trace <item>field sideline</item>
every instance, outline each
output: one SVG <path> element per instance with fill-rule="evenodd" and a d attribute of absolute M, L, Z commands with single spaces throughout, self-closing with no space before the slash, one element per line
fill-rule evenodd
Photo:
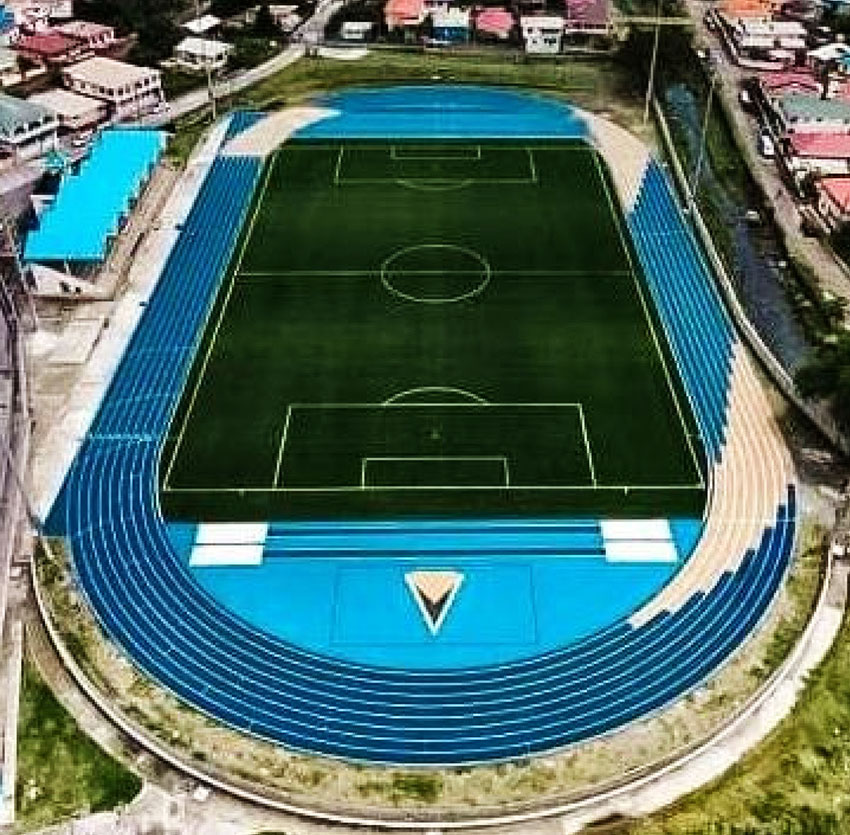
<path fill-rule="evenodd" d="M 291 142 L 270 161 L 252 215 L 213 314 L 162 459 L 162 501 L 167 514 L 185 518 L 270 518 L 427 512 L 701 514 L 705 492 L 692 421 L 598 154 L 581 141 L 540 142 Z"/>

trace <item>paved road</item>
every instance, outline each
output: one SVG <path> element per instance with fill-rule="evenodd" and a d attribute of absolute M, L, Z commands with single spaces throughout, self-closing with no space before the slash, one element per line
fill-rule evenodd
<path fill-rule="evenodd" d="M 228 96 L 243 90 L 286 68 L 305 55 L 309 46 L 320 43 L 326 26 L 334 12 L 343 4 L 343 0 L 320 0 L 312 16 L 306 20 L 292 36 L 292 42 L 285 50 L 262 64 L 231 77 L 222 79 L 214 84 L 214 91 L 217 98 Z M 199 89 L 191 91 L 171 101 L 166 111 L 144 117 L 139 123 L 152 127 L 162 126 L 205 106 L 209 100 L 208 89 L 204 86 Z"/>
<path fill-rule="evenodd" d="M 268 61 L 231 78 L 216 82 L 214 91 L 217 98 L 238 92 L 286 68 L 305 55 L 305 46 L 300 43 L 294 43 Z M 207 87 L 198 88 L 170 102 L 168 109 L 161 113 L 152 114 L 142 119 L 141 124 L 152 127 L 160 127 L 173 121 L 206 105 L 209 99 Z"/>

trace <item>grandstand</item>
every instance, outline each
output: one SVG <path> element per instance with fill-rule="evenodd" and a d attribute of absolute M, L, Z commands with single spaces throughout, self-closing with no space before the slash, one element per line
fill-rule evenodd
<path fill-rule="evenodd" d="M 159 282 L 50 514 L 48 528 L 68 539 L 79 580 L 103 628 L 149 675 L 190 704 L 233 727 L 296 749 L 365 761 L 410 765 L 450 765 L 529 756 L 598 736 L 658 710 L 698 685 L 732 655 L 765 615 L 790 563 L 798 520 L 792 466 L 749 358 L 730 324 L 711 277 L 663 171 L 639 142 L 613 126 L 544 99 L 476 88 L 401 88 L 343 94 L 321 103 L 335 113 L 300 128 L 299 140 L 346 140 L 376 136 L 442 142 L 453 139 L 585 140 L 607 163 L 633 247 L 707 463 L 707 507 L 688 548 L 675 541 L 674 562 L 647 599 L 563 644 L 533 651 L 504 642 L 498 662 L 462 663 L 472 657 L 450 649 L 446 638 L 474 583 L 467 578 L 453 592 L 452 608 L 411 652 L 435 652 L 440 664 L 382 663 L 358 655 L 356 646 L 329 650 L 284 639 L 208 591 L 200 571 L 188 564 L 201 527 L 190 526 L 186 543 L 162 516 L 158 493 L 160 457 L 195 359 L 210 343 L 205 324 L 217 321 L 228 271 L 263 177 L 264 159 L 248 153 L 254 115 L 233 120 L 228 137 L 241 133 L 237 154 L 228 155 L 228 140 L 214 160 Z M 609 508 L 595 518 L 551 514 L 545 521 L 522 512 L 498 520 L 468 513 L 438 522 L 396 517 L 385 524 L 275 519 L 247 544 L 262 543 L 261 561 L 291 566 L 377 559 L 377 550 L 403 562 L 404 572 L 453 568 L 457 543 L 490 571 L 506 557 L 518 565 L 552 559 L 567 570 L 578 555 L 606 562 L 606 524 L 625 521 Z M 671 554 L 670 542 L 644 532 L 645 555 Z"/>
<path fill-rule="evenodd" d="M 158 131 L 124 128 L 111 128 L 101 133 L 78 172 L 67 176 L 61 183 L 55 198 L 40 218 L 37 227 L 27 237 L 24 249 L 25 262 L 31 267 L 37 286 L 40 278 L 48 285 L 51 273 L 85 280 L 93 278 L 98 268 L 106 259 L 111 243 L 119 233 L 147 183 L 165 147 L 165 134 Z M 81 225 L 78 220 L 84 216 L 87 222 Z"/>

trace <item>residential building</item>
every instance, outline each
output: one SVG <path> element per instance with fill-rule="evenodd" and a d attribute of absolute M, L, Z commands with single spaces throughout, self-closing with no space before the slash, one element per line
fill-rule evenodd
<path fill-rule="evenodd" d="M 19 61 L 17 53 L 13 50 L 6 47 L 0 46 L 0 87 L 5 87 L 19 82 L 22 78 L 20 71 Z"/>
<path fill-rule="evenodd" d="M 104 122 L 108 117 L 109 108 L 106 102 L 89 96 L 85 96 L 59 88 L 49 90 L 29 96 L 28 101 L 46 108 L 54 113 L 57 117 L 60 129 L 70 133 L 91 128 Z"/>
<path fill-rule="evenodd" d="M 30 159 L 41 155 L 55 148 L 58 126 L 58 120 L 50 110 L 37 104 L 4 94 L 0 94 L 0 155 L 19 161 Z"/>
<path fill-rule="evenodd" d="M 737 21 L 746 19 L 761 20 L 771 20 L 779 11 L 781 7 L 781 0 L 721 0 L 717 5 L 717 11 L 730 25 L 734 25 Z"/>
<path fill-rule="evenodd" d="M 516 22 L 512 12 L 504 8 L 490 7 L 480 10 L 475 18 L 475 29 L 479 34 L 489 36 L 503 41 L 508 39 L 515 27 Z"/>
<path fill-rule="evenodd" d="M 524 16 L 519 19 L 526 53 L 531 54 L 558 54 L 561 50 L 564 31 L 564 18 L 560 16 Z"/>
<path fill-rule="evenodd" d="M 233 46 L 225 42 L 206 39 L 191 36 L 183 39 L 175 48 L 174 53 L 175 60 L 181 67 L 191 70 L 220 70 L 226 65 L 229 55 L 233 50 Z"/>
<path fill-rule="evenodd" d="M 783 59 L 796 60 L 798 54 L 802 57 L 806 49 L 806 31 L 804 26 L 796 21 L 770 21 L 742 19 L 732 29 L 731 36 L 739 53 L 751 59 Z"/>
<path fill-rule="evenodd" d="M 340 33 L 340 38 L 345 41 L 363 42 L 369 39 L 375 27 L 374 23 L 370 21 L 345 21 L 341 24 Z"/>
<path fill-rule="evenodd" d="M 384 8 L 385 23 L 389 30 L 419 26 L 424 20 L 426 15 L 423 0 L 388 0 Z"/>
<path fill-rule="evenodd" d="M 62 75 L 65 86 L 76 92 L 103 100 L 109 105 L 110 115 L 119 120 L 135 118 L 162 107 L 165 102 L 159 70 L 129 64 L 105 57 L 97 56 L 65 68 Z"/>
<path fill-rule="evenodd" d="M 829 133 L 792 134 L 783 144 L 783 155 L 786 166 L 798 182 L 808 175 L 821 176 L 850 174 L 850 135 Z"/>
<path fill-rule="evenodd" d="M 850 176 L 824 177 L 815 183 L 817 195 L 817 210 L 828 226 L 834 229 L 838 229 L 846 225 L 850 219 Z"/>
<path fill-rule="evenodd" d="M 182 25 L 182 28 L 196 36 L 208 35 L 213 33 L 220 27 L 222 20 L 217 16 L 210 14 L 206 14 L 188 21 Z"/>
<path fill-rule="evenodd" d="M 269 7 L 269 12 L 272 19 L 278 27 L 285 34 L 289 34 L 302 23 L 302 18 L 297 12 L 298 6 L 291 4 L 271 4 Z"/>
<path fill-rule="evenodd" d="M 73 19 L 73 0 L 6 0 L 6 6 L 13 12 L 17 24 L 30 34 L 48 28 L 53 21 L 65 21 Z"/>
<path fill-rule="evenodd" d="M 73 36 L 67 35 L 55 30 L 49 29 L 30 35 L 23 35 L 15 45 L 16 50 L 24 57 L 34 62 L 54 66 L 68 64 L 81 60 L 93 54 L 85 41 Z"/>
<path fill-rule="evenodd" d="M 54 26 L 54 30 L 66 35 L 77 38 L 86 43 L 90 50 L 95 51 L 107 50 L 114 46 L 116 41 L 115 31 L 113 27 L 97 23 L 77 20 Z"/>
<path fill-rule="evenodd" d="M 850 102 L 840 99 L 824 99 L 790 93 L 782 96 L 775 105 L 774 111 L 785 135 L 808 133 L 817 133 L 850 134 Z"/>
<path fill-rule="evenodd" d="M 846 73 L 850 59 L 850 46 L 842 42 L 834 42 L 819 47 L 807 53 L 806 63 L 816 75 L 821 76 L 826 72 Z"/>
<path fill-rule="evenodd" d="M 433 36 L 436 40 L 451 43 L 464 43 L 470 40 L 470 10 L 453 7 L 443 12 L 436 12 L 432 13 L 433 31 Z"/>
<path fill-rule="evenodd" d="M 606 35 L 610 33 L 610 13 L 608 0 L 566 0 L 565 9 L 566 11 L 564 29 L 566 35 Z"/>
<path fill-rule="evenodd" d="M 20 35 L 19 28 L 15 16 L 14 11 L 4 4 L 0 3 L 0 46 L 8 47 L 14 44 Z"/>

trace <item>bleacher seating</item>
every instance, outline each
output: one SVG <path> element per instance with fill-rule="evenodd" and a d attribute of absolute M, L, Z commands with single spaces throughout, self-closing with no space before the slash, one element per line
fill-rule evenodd
<path fill-rule="evenodd" d="M 707 451 L 712 459 L 718 460 L 724 443 L 733 335 L 732 325 L 713 285 L 713 280 L 690 230 L 682 217 L 671 188 L 658 164 L 653 161 L 648 165 L 635 207 L 627 219 L 650 290 L 667 332 L 696 415 Z"/>

